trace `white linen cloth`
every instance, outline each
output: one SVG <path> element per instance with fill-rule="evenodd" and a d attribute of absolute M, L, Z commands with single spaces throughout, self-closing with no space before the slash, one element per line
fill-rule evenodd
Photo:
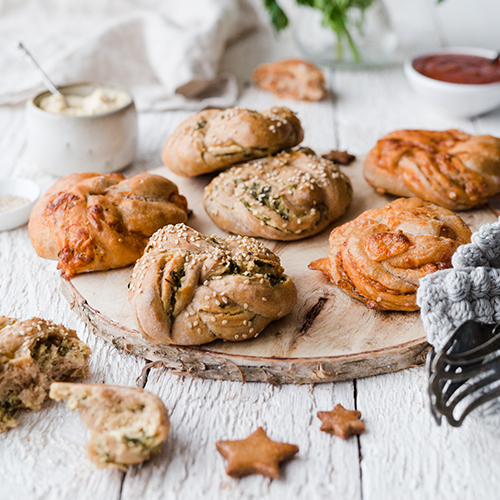
<path fill-rule="evenodd" d="M 120 84 L 132 90 L 138 109 L 145 110 L 187 109 L 194 110 L 210 106 L 228 107 L 236 102 L 238 89 L 233 75 L 218 75 L 218 67 L 226 45 L 244 36 L 258 25 L 258 17 L 248 0 L 0 0 L 0 104 L 17 104 L 44 87 L 13 47 L 16 40 L 21 40 L 57 85 L 87 81 Z"/>

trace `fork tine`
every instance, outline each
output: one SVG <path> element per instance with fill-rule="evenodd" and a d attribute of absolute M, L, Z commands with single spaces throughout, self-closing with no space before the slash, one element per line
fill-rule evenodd
<path fill-rule="evenodd" d="M 439 425 L 443 415 L 452 426 L 460 426 L 467 415 L 477 407 L 495 398 L 500 396 L 500 386 L 491 386 L 500 380 L 500 324 L 484 324 L 471 320 L 461 324 L 439 352 L 430 352 L 427 359 L 429 378 L 428 390 L 430 398 L 431 413 Z M 460 416 L 455 416 L 456 410 L 460 410 Z"/>
<path fill-rule="evenodd" d="M 458 366 L 458 368 L 462 368 L 461 372 L 453 371 L 448 371 L 444 372 L 440 378 L 444 380 L 449 380 L 453 382 L 457 382 L 464 381 L 468 380 L 480 373 L 493 369 L 496 367 L 500 368 L 500 355 L 492 359 L 475 366 L 466 366 L 465 368 Z"/>
<path fill-rule="evenodd" d="M 487 377 L 483 378 L 476 382 L 470 385 L 465 389 L 461 392 L 457 394 L 457 391 L 450 395 L 450 397 L 446 400 L 450 407 L 452 406 L 454 407 L 468 396 L 477 391 L 499 380 L 499 373 L 494 373 Z"/>
<path fill-rule="evenodd" d="M 437 410 L 435 404 L 437 398 L 435 394 L 431 389 L 431 381 L 433 376 L 432 365 L 433 367 L 433 362 L 436 356 L 435 350 L 431 349 L 427 355 L 426 362 L 428 373 L 429 380 L 428 389 L 428 393 L 430 400 L 430 407 L 431 413 L 434 419 L 438 426 L 442 425 L 441 424 L 442 416 Z"/>
<path fill-rule="evenodd" d="M 452 425 L 456 427 L 460 426 L 463 422 L 466 416 L 475 409 L 483 404 L 496 398 L 500 396 L 500 387 L 498 387 L 490 392 L 489 392 L 482 395 L 476 399 L 471 403 L 463 410 L 461 415 L 458 419 L 454 417 L 453 411 L 447 413 L 446 417 L 448 422 Z"/>

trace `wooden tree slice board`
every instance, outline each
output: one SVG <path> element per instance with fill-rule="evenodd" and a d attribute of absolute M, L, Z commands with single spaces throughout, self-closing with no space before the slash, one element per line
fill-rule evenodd
<path fill-rule="evenodd" d="M 379 207 L 395 198 L 387 196 L 380 196 L 367 184 L 362 175 L 362 162 L 358 161 L 343 170 L 351 179 L 354 191 L 353 202 L 347 213 L 329 228 L 315 237 L 296 242 L 262 241 L 279 256 L 287 274 L 293 278 L 298 290 L 298 302 L 292 312 L 285 318 L 268 326 L 258 338 L 241 342 L 215 342 L 204 346 L 188 347 L 156 345 L 144 340 L 136 328 L 129 309 L 127 295 L 132 267 L 104 272 L 82 274 L 69 281 L 62 279 L 62 291 L 75 310 L 96 334 L 117 347 L 152 361 L 159 361 L 179 374 L 207 378 L 246 381 L 263 381 L 276 384 L 289 383 L 312 383 L 344 380 L 400 370 L 423 362 L 428 346 L 419 313 L 378 312 L 369 309 L 340 290 L 319 273 L 308 269 L 308 264 L 313 260 L 326 256 L 329 247 L 328 236 L 333 227 L 353 219 L 367 209 Z M 186 196 L 193 212 L 187 223 L 201 233 L 227 236 L 207 216 L 203 207 L 203 190 L 212 176 L 188 179 L 175 176 L 165 166 L 151 171 L 169 178 L 179 186 L 180 193 Z M 488 207 L 459 214 L 474 232 L 483 224 L 497 220 L 493 209 Z"/>

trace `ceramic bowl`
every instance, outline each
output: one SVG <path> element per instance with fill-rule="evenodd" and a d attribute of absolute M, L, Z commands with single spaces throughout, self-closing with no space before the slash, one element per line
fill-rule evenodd
<path fill-rule="evenodd" d="M 137 114 L 132 96 L 129 91 L 117 85 L 82 83 L 59 87 L 63 94 L 89 95 L 97 86 L 112 92 L 120 91 L 125 92 L 130 96 L 130 100 L 121 108 L 105 113 L 87 116 L 69 116 L 47 112 L 39 107 L 41 99 L 51 94 L 47 91 L 40 93 L 27 102 L 28 145 L 27 150 L 28 158 L 44 170 L 57 176 L 64 176 L 74 173 L 90 172 L 109 173 L 121 170 L 134 160 L 137 147 Z"/>
<path fill-rule="evenodd" d="M 30 201 L 18 208 L 0 213 L 0 231 L 4 231 L 16 228 L 27 223 L 32 209 L 40 195 L 40 188 L 36 183 L 28 179 L 16 178 L 0 178 L 0 196 L 11 195 L 27 198 Z"/>
<path fill-rule="evenodd" d="M 407 79 L 415 91 L 424 99 L 447 114 L 458 117 L 473 117 L 490 111 L 500 106 L 500 82 L 484 84 L 462 84 L 439 81 L 423 75 L 415 70 L 412 62 L 419 57 L 431 55 L 445 54 L 447 53 L 473 55 L 492 59 L 498 54 L 492 50 L 474 48 L 450 47 L 417 56 L 406 60 L 404 68 Z"/>

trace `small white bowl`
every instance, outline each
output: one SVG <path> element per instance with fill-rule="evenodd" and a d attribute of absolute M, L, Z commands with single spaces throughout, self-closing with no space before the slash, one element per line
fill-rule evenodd
<path fill-rule="evenodd" d="M 0 231 L 4 231 L 16 228 L 27 223 L 29 219 L 31 211 L 33 207 L 40 195 L 40 188 L 36 183 L 30 180 L 19 178 L 0 178 L 0 196 L 11 195 L 26 198 L 30 201 L 19 208 L 7 211 L 0 212 Z"/>
<path fill-rule="evenodd" d="M 500 82 L 484 84 L 462 84 L 439 81 L 423 75 L 414 69 L 413 62 L 419 57 L 443 54 L 462 54 L 479 56 L 492 59 L 498 54 L 492 50 L 476 48 L 451 47 L 413 57 L 405 61 L 404 70 L 410 84 L 421 97 L 447 114 L 458 117 L 473 117 L 491 111 L 500 105 Z"/>
<path fill-rule="evenodd" d="M 62 94 L 89 95 L 97 87 L 113 92 L 125 92 L 130 98 L 126 105 L 107 113 L 85 116 L 70 116 L 48 112 L 39 107 L 40 100 L 51 94 L 47 91 L 39 94 L 27 102 L 28 158 L 44 170 L 57 176 L 64 176 L 75 173 L 93 172 L 106 174 L 123 169 L 134 160 L 137 148 L 137 114 L 133 99 L 129 91 L 117 85 L 89 83 L 82 83 L 59 87 Z"/>

